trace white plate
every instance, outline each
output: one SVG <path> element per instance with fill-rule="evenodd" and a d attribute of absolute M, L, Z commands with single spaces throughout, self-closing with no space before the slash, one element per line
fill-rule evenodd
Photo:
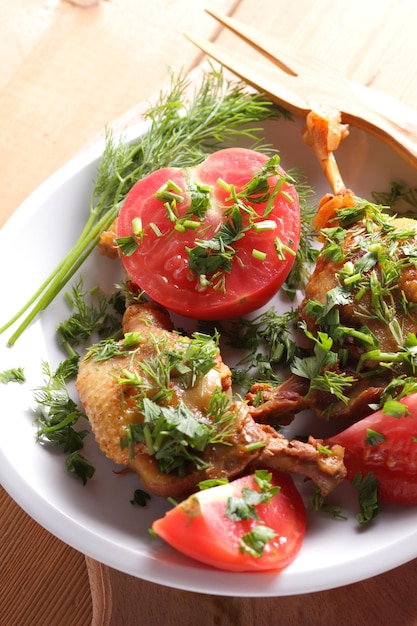
<path fill-rule="evenodd" d="M 378 519 L 368 528 L 360 528 L 355 519 L 356 499 L 351 487 L 346 484 L 337 489 L 335 497 L 349 517 L 348 521 L 338 521 L 323 514 L 308 513 L 308 527 L 304 544 L 296 560 L 283 573 L 243 574 L 225 573 L 209 568 L 180 555 L 161 541 L 152 539 L 147 531 L 152 521 L 167 509 L 166 502 L 155 497 L 147 508 L 134 507 L 129 503 L 138 484 L 135 475 L 117 475 L 115 466 L 100 453 L 92 437 L 87 438 L 85 453 L 96 466 L 95 476 L 84 488 L 65 468 L 63 456 L 36 443 L 33 423 L 33 388 L 42 383 L 41 360 L 48 360 L 54 367 L 62 358 L 54 338 L 55 324 L 69 315 L 59 296 L 55 303 L 33 323 L 12 349 L 6 347 L 7 333 L 0 338 L 0 371 L 24 365 L 28 383 L 0 385 L 1 403 L 0 426 L 0 477 L 5 490 L 38 522 L 62 540 L 90 557 L 131 575 L 164 585 L 197 592 L 235 596 L 279 596 L 318 591 L 351 583 L 389 570 L 417 556 L 417 507 L 384 507 Z M 98 146 L 73 160 L 43 184 L 15 213 L 0 233 L 1 301 L 1 325 L 22 305 L 72 245 L 86 219 L 92 183 L 103 146 Z M 352 129 L 350 138 L 339 149 L 338 160 L 346 183 L 359 195 L 370 197 L 372 190 L 387 190 L 390 179 L 397 178 L 417 186 L 417 174 L 385 146 L 361 132 Z M 281 150 L 283 167 L 299 166 L 321 195 L 328 187 L 310 149 L 301 143 L 301 122 L 282 122 L 268 125 L 267 136 Z M 81 270 L 85 281 L 110 290 L 118 274 L 118 264 L 105 259 L 94 253 Z"/>

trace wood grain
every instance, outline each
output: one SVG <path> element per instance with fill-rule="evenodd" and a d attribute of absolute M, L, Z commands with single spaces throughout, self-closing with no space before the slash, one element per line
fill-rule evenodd
<path fill-rule="evenodd" d="M 0 143 L 1 225 L 42 181 L 92 140 L 105 126 L 142 101 L 157 93 L 167 79 L 167 69 L 190 71 L 203 58 L 181 34 L 186 29 L 238 48 L 242 45 L 228 33 L 219 31 L 216 23 L 203 13 L 204 0 L 105 0 L 90 8 L 78 8 L 65 0 L 0 0 Z M 4 491 L 0 491 L 0 624 L 7 626 L 95 624 L 158 626 L 163 623 L 188 625 L 310 624 L 417 625 L 417 566 L 415 561 L 368 581 L 325 592 L 294 597 L 271 599 L 234 599 L 172 590 L 130 577 L 88 559 L 56 539 L 29 518 Z M 343 69 L 350 79 L 378 88 L 417 109 L 417 36 L 417 6 L 413 0 L 294 0 L 215 0 L 209 4 L 220 10 L 233 10 L 235 16 Z"/>
<path fill-rule="evenodd" d="M 414 592 L 417 581 L 417 568 L 415 562 L 403 566 L 392 572 L 362 582 L 332 590 L 298 596 L 275 598 L 235 598 L 185 592 L 152 584 L 146 581 L 133 582 L 131 577 L 87 559 L 88 568 L 93 592 L 93 626 L 111 626 L 121 624 L 125 626 L 160 626 L 165 623 L 174 626 L 193 626 L 197 623 L 206 626 L 263 626 L 279 624 L 286 626 L 321 626 L 325 624 L 343 626 L 376 626 L 413 625 L 417 623 L 417 597 Z M 404 582 L 400 586 L 392 582 L 400 579 Z"/>

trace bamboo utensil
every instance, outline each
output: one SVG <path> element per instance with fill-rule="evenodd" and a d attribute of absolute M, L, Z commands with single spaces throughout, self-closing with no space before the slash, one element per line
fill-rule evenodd
<path fill-rule="evenodd" d="M 340 111 L 343 123 L 349 124 L 370 133 L 391 147 L 414 168 L 417 169 L 417 112 L 405 106 L 392 106 L 393 102 L 383 94 L 350 81 L 336 69 L 318 60 L 299 53 L 276 39 L 263 33 L 257 29 L 211 10 L 206 10 L 210 15 L 250 45 L 267 57 L 270 62 L 266 63 L 260 62 L 186 32 L 186 37 L 209 56 L 234 73 L 250 85 L 266 94 L 274 101 L 293 113 L 305 117 L 310 111 L 318 106 L 326 106 Z"/>

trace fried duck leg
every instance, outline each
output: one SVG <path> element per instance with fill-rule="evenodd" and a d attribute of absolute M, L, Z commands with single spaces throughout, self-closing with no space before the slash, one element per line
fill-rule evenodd
<path fill-rule="evenodd" d="M 406 351 L 407 337 L 417 335 L 417 276 L 415 260 L 417 245 L 417 222 L 411 219 L 385 217 L 364 200 L 359 199 L 345 187 L 333 153 L 347 133 L 347 128 L 341 124 L 338 111 L 326 110 L 310 112 L 303 140 L 313 148 L 333 191 L 322 198 L 313 225 L 317 232 L 327 228 L 326 239 L 322 237 L 324 245 L 317 258 L 314 270 L 306 286 L 304 297 L 299 310 L 299 318 L 313 336 L 317 337 L 320 332 L 332 333 L 336 348 L 345 351 L 345 362 L 336 364 L 333 368 L 334 374 L 347 374 L 352 380 L 343 400 L 328 392 L 309 389 L 310 379 L 295 375 L 276 388 L 259 385 L 253 388 L 247 398 L 250 403 L 261 391 L 264 400 L 260 406 L 251 408 L 253 418 L 264 423 L 287 424 L 303 409 L 312 409 L 318 417 L 360 419 L 373 412 L 372 405 L 377 405 L 385 388 L 396 376 L 410 374 L 399 358 L 393 367 L 379 367 L 379 360 Z M 349 218 L 340 225 L 340 212 L 342 208 Z M 334 315 L 331 322 L 327 315 L 331 308 Z M 348 330 L 337 334 L 337 327 Z M 336 231 L 337 235 L 333 239 L 331 233 Z"/>
<path fill-rule="evenodd" d="M 257 468 L 272 468 L 301 474 L 313 480 L 324 494 L 329 492 L 344 478 L 343 449 L 336 445 L 329 454 L 320 450 L 321 440 L 310 439 L 308 443 L 287 440 L 270 426 L 255 423 L 245 402 L 233 400 L 230 393 L 231 378 L 229 369 L 218 355 L 214 366 L 202 376 L 198 376 L 193 385 L 185 385 L 180 365 L 176 374 L 174 370 L 168 385 L 172 392 L 164 402 L 165 408 L 175 408 L 182 402 L 203 425 L 213 419 L 208 408 L 217 388 L 226 394 L 228 420 L 219 430 L 220 441 L 214 440 L 202 449 L 197 462 L 191 461 L 180 471 L 163 471 L 156 452 L 150 450 L 147 440 L 134 441 L 131 446 L 121 446 L 132 424 L 143 424 L 145 419 L 138 397 L 138 386 L 131 381 L 140 379 L 141 390 L 146 388 L 146 396 L 154 399 L 160 390 L 148 367 L 151 360 L 167 358 L 187 350 L 190 340 L 172 332 L 172 325 L 168 315 L 156 305 L 148 303 L 129 306 L 122 322 L 125 339 L 117 344 L 115 354 L 103 360 L 90 352 L 81 363 L 77 381 L 77 389 L 99 447 L 111 460 L 129 467 L 138 474 L 144 487 L 154 494 L 165 497 L 180 497 L 192 492 L 200 481 L 209 478 L 232 478 Z M 137 340 L 133 351 L 130 345 Z M 130 347 L 126 349 L 126 338 Z"/>

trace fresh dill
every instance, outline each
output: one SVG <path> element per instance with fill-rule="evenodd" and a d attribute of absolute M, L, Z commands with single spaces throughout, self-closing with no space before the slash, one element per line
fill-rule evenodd
<path fill-rule="evenodd" d="M 57 337 L 61 344 L 74 346 L 79 345 L 85 345 L 95 331 L 101 336 L 120 335 L 121 319 L 125 306 L 123 296 L 118 292 L 113 293 L 110 297 L 106 297 L 97 287 L 86 290 L 83 284 L 84 279 L 80 278 L 72 287 L 71 292 L 65 294 L 66 302 L 74 312 L 64 321 L 59 323 L 57 327 Z"/>
<path fill-rule="evenodd" d="M 391 209 L 403 202 L 415 215 L 415 209 L 417 209 L 417 189 L 405 184 L 398 180 L 393 180 L 389 182 L 390 187 L 389 191 L 381 192 L 373 192 L 372 196 L 375 202 L 382 205 L 390 207 Z"/>
<path fill-rule="evenodd" d="M 262 121 L 287 114 L 264 96 L 257 93 L 249 93 L 244 82 L 225 81 L 222 71 L 211 69 L 203 74 L 201 84 L 190 95 L 190 83 L 183 75 L 171 76 L 171 84 L 168 92 L 162 92 L 155 103 L 151 105 L 145 116 L 149 130 L 139 139 L 128 143 L 123 139 L 117 141 L 111 134 L 107 134 L 105 147 L 90 200 L 89 215 L 77 241 L 73 247 L 27 302 L 0 330 L 0 335 L 17 321 L 23 319 L 8 341 L 9 345 L 13 345 L 31 322 L 41 311 L 45 310 L 85 261 L 96 246 L 103 231 L 109 228 L 116 217 L 127 193 L 136 181 L 153 171 L 163 167 L 183 167 L 194 166 L 203 160 L 206 155 L 225 145 L 244 139 L 251 142 L 253 147 L 259 147 L 262 143 Z"/>
<path fill-rule="evenodd" d="M 312 188 L 301 174 L 295 170 L 288 170 L 288 174 L 294 179 L 298 195 L 299 201 L 301 219 L 300 226 L 300 238 L 298 250 L 292 268 L 281 289 L 287 295 L 290 300 L 294 300 L 297 291 L 303 290 L 310 276 L 318 251 L 315 244 L 316 240 L 316 234 L 312 227 L 312 220 L 316 213 L 317 209 L 314 192 Z"/>
<path fill-rule="evenodd" d="M 267 382 L 278 383 L 280 379 L 280 368 L 287 368 L 299 352 L 293 333 L 296 328 L 297 310 L 292 309 L 281 314 L 276 311 L 274 306 L 252 318 L 239 318 L 231 321 L 222 328 L 222 338 L 232 348 L 245 351 L 245 356 L 232 368 L 233 380 L 240 387 L 248 388 L 255 382 Z"/>

